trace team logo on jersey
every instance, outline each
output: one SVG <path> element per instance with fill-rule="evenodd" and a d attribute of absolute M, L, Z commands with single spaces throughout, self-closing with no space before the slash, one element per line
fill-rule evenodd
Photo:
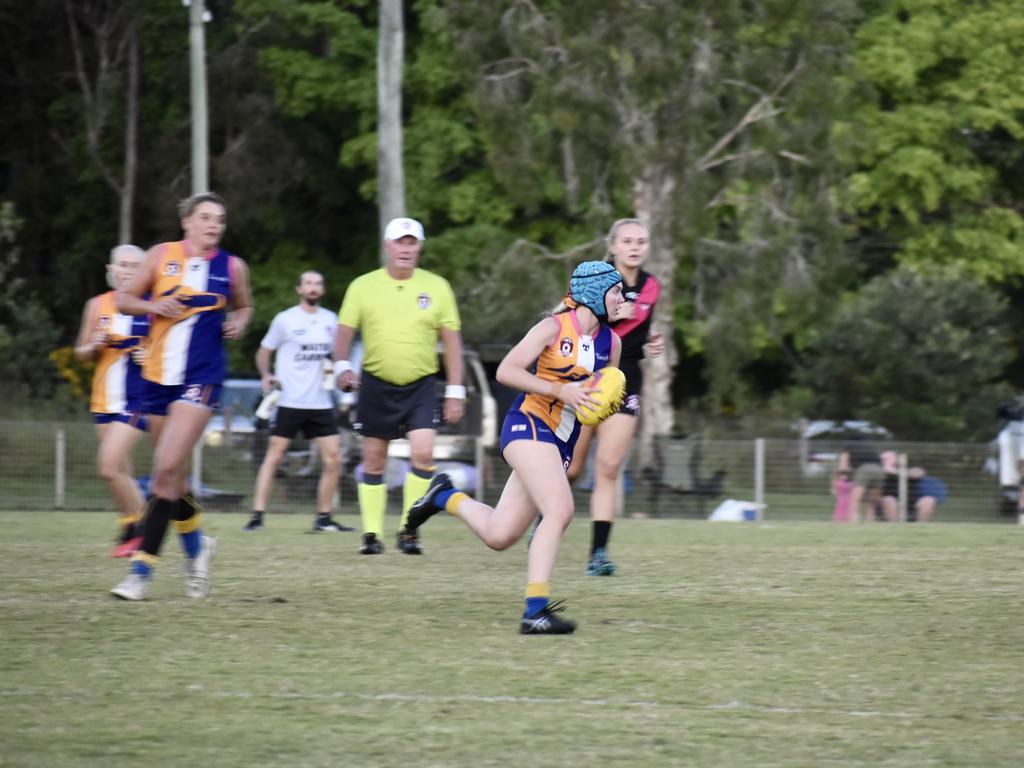
<path fill-rule="evenodd" d="M 417 299 L 417 304 L 419 308 L 425 310 L 429 308 L 431 304 L 431 301 L 429 295 L 425 293 L 421 293 Z"/>
<path fill-rule="evenodd" d="M 112 323 L 112 318 L 108 315 L 101 315 L 97 321 L 97 329 L 105 329 L 110 327 Z"/>
<path fill-rule="evenodd" d="M 163 270 L 163 274 L 166 276 L 177 276 L 181 274 L 182 270 L 182 263 L 178 261 L 173 260 L 165 263 Z"/>
<path fill-rule="evenodd" d="M 638 291 L 628 291 L 623 294 L 624 298 L 628 301 L 636 301 L 638 295 Z"/>
<path fill-rule="evenodd" d="M 651 305 L 646 303 L 640 303 L 639 305 L 640 307 L 643 312 L 646 312 L 651 309 Z"/>
<path fill-rule="evenodd" d="M 559 349 L 562 356 L 567 358 L 573 354 L 574 346 L 572 339 L 564 336 L 560 343 Z"/>

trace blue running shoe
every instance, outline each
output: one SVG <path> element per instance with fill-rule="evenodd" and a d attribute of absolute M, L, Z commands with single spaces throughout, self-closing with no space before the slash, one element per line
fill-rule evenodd
<path fill-rule="evenodd" d="M 610 576 L 614 574 L 616 570 L 616 565 L 607 556 L 605 548 L 598 548 L 593 554 L 587 565 L 586 572 L 587 576 Z"/>

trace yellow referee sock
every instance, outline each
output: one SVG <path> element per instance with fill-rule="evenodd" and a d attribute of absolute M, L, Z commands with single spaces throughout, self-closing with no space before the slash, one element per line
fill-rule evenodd
<path fill-rule="evenodd" d="M 401 528 L 406 527 L 410 507 L 428 491 L 434 468 L 424 470 L 413 467 L 406 475 L 403 486 L 403 510 L 401 522 Z"/>
<path fill-rule="evenodd" d="M 387 502 L 387 489 L 381 475 L 365 475 L 364 479 L 371 482 L 362 482 L 358 484 L 358 495 L 362 525 L 364 533 L 374 533 L 378 539 L 383 538 L 383 527 Z"/>

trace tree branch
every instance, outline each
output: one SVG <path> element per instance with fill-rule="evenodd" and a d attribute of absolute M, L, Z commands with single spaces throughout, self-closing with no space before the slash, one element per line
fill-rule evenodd
<path fill-rule="evenodd" d="M 568 261 L 579 258 L 581 254 L 600 246 L 604 246 L 604 237 L 598 237 L 562 252 L 553 252 L 544 245 L 523 239 L 516 239 L 502 258 L 518 255 L 524 253 L 536 255 L 548 260 L 557 261 Z"/>
<path fill-rule="evenodd" d="M 712 166 L 713 159 L 741 133 L 751 124 L 774 116 L 780 113 L 782 109 L 772 109 L 770 105 L 775 98 L 790 84 L 804 63 L 802 54 L 795 65 L 783 78 L 771 93 L 763 95 L 744 115 L 737 124 L 724 135 L 719 140 L 697 163 L 698 169 L 703 171 Z"/>

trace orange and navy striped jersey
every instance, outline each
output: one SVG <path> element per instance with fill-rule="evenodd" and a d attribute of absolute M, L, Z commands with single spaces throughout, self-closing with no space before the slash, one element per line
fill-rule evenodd
<path fill-rule="evenodd" d="M 612 351 L 613 333 L 609 327 L 601 324 L 596 337 L 582 335 L 574 309 L 553 316 L 561 325 L 554 342 L 543 350 L 536 362 L 535 375 L 547 381 L 570 383 L 583 380 L 595 371 L 608 365 Z M 579 427 L 574 409 L 557 399 L 532 393 L 522 393 L 511 407 L 535 416 L 547 424 L 560 440 L 567 441 Z"/>
<path fill-rule="evenodd" d="M 116 306 L 116 291 L 109 291 L 95 297 L 93 305 L 93 330 L 105 333 L 109 339 L 98 353 L 92 384 L 90 411 L 99 414 L 113 414 L 142 410 L 144 397 L 144 385 L 140 366 L 134 362 L 130 354 L 132 350 L 144 344 L 149 330 L 149 316 L 132 316 L 119 313 Z"/>
<path fill-rule="evenodd" d="M 221 384 L 226 374 L 226 358 L 222 334 L 225 310 L 230 301 L 234 257 L 220 249 L 210 257 L 188 255 L 184 241 L 162 243 L 159 248 L 152 294 L 153 301 L 172 295 L 185 305 L 185 311 L 176 318 L 153 317 L 150 335 L 150 350 L 143 372 L 145 379 L 164 385 L 197 384 Z"/>

